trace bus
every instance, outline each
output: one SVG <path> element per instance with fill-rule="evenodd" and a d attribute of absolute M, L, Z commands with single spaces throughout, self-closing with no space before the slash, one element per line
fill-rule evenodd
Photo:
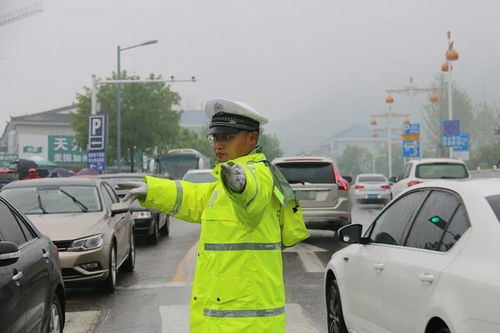
<path fill-rule="evenodd" d="M 172 149 L 165 154 L 159 157 L 156 162 L 156 174 L 167 174 L 174 179 L 181 179 L 188 170 L 193 169 L 206 169 L 211 168 L 211 164 L 210 159 L 194 149 Z"/>

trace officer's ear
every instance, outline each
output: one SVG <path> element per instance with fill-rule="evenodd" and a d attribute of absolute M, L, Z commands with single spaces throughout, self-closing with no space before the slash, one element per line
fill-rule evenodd
<path fill-rule="evenodd" d="M 259 137 L 259 132 L 255 131 L 251 132 L 249 132 L 249 137 L 252 143 L 252 144 L 257 145 Z"/>

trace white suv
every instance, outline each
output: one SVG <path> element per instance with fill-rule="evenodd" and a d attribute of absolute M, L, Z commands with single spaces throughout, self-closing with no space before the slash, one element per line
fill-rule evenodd
<path fill-rule="evenodd" d="M 432 180 L 455 179 L 460 179 L 471 178 L 467 167 L 463 161 L 454 159 L 442 158 L 434 158 L 432 159 L 427 159 L 411 160 L 407 162 L 398 177 L 391 177 L 390 181 L 394 183 L 392 187 L 392 197 L 395 197 L 411 186 Z"/>

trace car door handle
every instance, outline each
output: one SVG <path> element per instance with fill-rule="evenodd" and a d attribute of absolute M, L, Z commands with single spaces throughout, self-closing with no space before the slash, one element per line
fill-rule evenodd
<path fill-rule="evenodd" d="M 16 273 L 12 278 L 14 281 L 18 281 L 22 279 L 23 277 L 23 273 L 20 271 Z"/>
<path fill-rule="evenodd" d="M 384 269 L 384 264 L 382 263 L 375 263 L 371 266 L 377 271 L 383 271 Z"/>
<path fill-rule="evenodd" d="M 426 273 L 420 273 L 419 276 L 419 278 L 422 282 L 431 283 L 434 281 L 434 275 Z"/>
<path fill-rule="evenodd" d="M 50 253 L 45 250 L 43 250 L 43 254 L 42 257 L 46 259 L 49 259 L 50 255 Z"/>

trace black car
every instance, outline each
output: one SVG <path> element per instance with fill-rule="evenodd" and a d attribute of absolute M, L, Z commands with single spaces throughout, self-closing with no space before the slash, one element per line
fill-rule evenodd
<path fill-rule="evenodd" d="M 32 225 L 30 221 L 4 199 L 0 197 L 0 332 L 63 332 L 65 320 L 65 294 L 57 250 L 49 238 L 42 234 Z"/>
<path fill-rule="evenodd" d="M 135 224 L 134 233 L 135 236 L 146 237 L 150 243 L 154 244 L 158 243 L 161 235 L 167 236 L 170 231 L 170 223 L 169 216 L 153 209 L 143 207 L 136 201 L 130 204 L 130 211 L 134 219 Z M 115 174 L 105 174 L 97 176 L 97 178 L 104 179 L 115 188 L 118 183 L 127 182 L 140 182 L 145 176 L 152 175 L 143 173 L 117 173 Z M 126 195 L 127 191 L 114 190 L 121 199 Z"/>

